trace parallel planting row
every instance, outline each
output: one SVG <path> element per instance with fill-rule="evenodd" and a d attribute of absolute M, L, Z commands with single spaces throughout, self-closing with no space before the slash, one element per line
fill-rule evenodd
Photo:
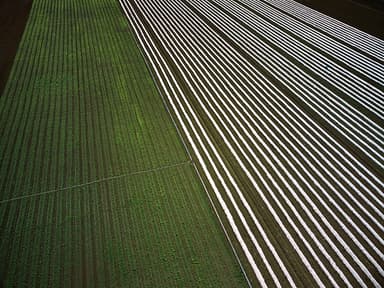
<path fill-rule="evenodd" d="M 251 283 L 254 287 L 379 287 L 384 281 L 384 180 L 383 176 L 384 160 L 384 66 L 382 61 L 384 42 L 297 4 L 293 1 L 211 0 L 156 1 L 120 0 L 180 130 L 195 161 Z"/>
<path fill-rule="evenodd" d="M 34 0 L 29 20 L 19 48 L 9 81 L 0 101 L 0 287 L 246 287 L 246 280 L 210 204 L 208 197 L 157 90 L 118 2 L 106 0 Z"/>

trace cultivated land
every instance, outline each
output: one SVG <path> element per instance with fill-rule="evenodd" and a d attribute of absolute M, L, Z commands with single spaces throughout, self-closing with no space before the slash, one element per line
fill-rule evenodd
<path fill-rule="evenodd" d="M 247 284 L 194 167 L 198 170 L 252 286 L 260 287 L 380 287 L 384 281 L 384 42 L 293 1 L 267 0 L 170 0 L 166 1 L 120 0 L 123 13 L 115 2 L 105 0 L 61 1 L 35 0 L 10 79 L 0 101 L 0 278 L 4 287 L 243 287 Z M 134 40 L 139 43 L 166 103 L 166 108 Z M 171 113 L 191 155 L 187 153 L 170 117 Z"/>
<path fill-rule="evenodd" d="M 0 286 L 5 287 L 245 287 L 246 281 L 187 153 L 168 114 L 132 35 L 127 20 L 116 1 L 102 0 L 66 1 L 35 0 L 7 85 L 0 100 Z"/>
<path fill-rule="evenodd" d="M 380 287 L 384 281 L 384 94 L 384 45 L 383 41 L 292 1 L 260 0 L 172 0 L 166 1 L 120 0 L 160 85 L 168 104 L 210 193 L 253 286 L 270 287 Z"/>

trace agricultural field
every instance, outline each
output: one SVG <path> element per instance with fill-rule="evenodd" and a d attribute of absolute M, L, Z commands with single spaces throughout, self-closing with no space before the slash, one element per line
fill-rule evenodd
<path fill-rule="evenodd" d="M 293 1 L 265 0 L 201 0 L 165 1 L 119 0 L 158 82 L 163 95 L 202 177 L 246 272 L 252 287 L 382 287 L 384 280 L 384 41 Z"/>
<path fill-rule="evenodd" d="M 9 79 L 0 100 L 0 287 L 247 287 L 247 282 L 210 202 L 209 198 L 166 108 L 137 45 L 126 17 L 117 1 L 103 0 L 66 0 L 62 1 L 34 0 L 26 28 L 21 41 Z"/>
<path fill-rule="evenodd" d="M 7 287 L 352 287 L 382 287 L 384 279 L 384 41 L 292 0 L 65 0 L 61 1 L 35 0 L 0 103 L 0 286 Z"/>

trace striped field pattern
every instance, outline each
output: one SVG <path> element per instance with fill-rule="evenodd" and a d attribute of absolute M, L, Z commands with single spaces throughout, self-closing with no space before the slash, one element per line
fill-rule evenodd
<path fill-rule="evenodd" d="M 8 83 L 0 99 L 0 288 L 31 287 L 101 287 L 247 287 L 245 277 L 214 211 L 204 187 L 168 113 L 134 38 L 125 15 L 117 1 L 105 0 L 34 0 L 29 19 L 20 44 Z"/>
<path fill-rule="evenodd" d="M 189 149 L 252 286 L 273 287 L 380 287 L 384 282 L 384 69 L 383 61 L 384 42 L 293 1 L 261 0 L 170 0 L 166 1 L 120 0 L 121 5 L 136 35 L 138 41 L 152 69 L 159 87 Z"/>

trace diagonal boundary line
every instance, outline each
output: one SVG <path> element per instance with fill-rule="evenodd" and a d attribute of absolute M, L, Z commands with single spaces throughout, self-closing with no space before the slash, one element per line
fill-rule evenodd
<path fill-rule="evenodd" d="M 6 203 L 14 201 L 43 195 L 50 194 L 61 191 L 69 190 L 70 189 L 79 188 L 102 182 L 105 182 L 111 180 L 122 178 L 129 176 L 131 176 L 155 172 L 168 169 L 185 165 L 189 164 L 193 164 L 191 160 L 186 160 L 188 161 L 181 162 L 174 164 L 162 166 L 150 169 L 137 171 L 118 175 L 107 177 L 84 183 L 66 187 L 46 191 L 18 197 L 2 200 L 0 201 L 0 205 Z"/>
<path fill-rule="evenodd" d="M 160 87 L 158 80 L 153 71 L 153 67 L 148 59 L 148 55 L 145 53 L 145 49 L 140 45 L 139 37 L 134 31 L 132 23 L 130 23 L 130 17 L 126 10 L 126 5 L 125 0 L 119 0 L 122 11 L 125 15 L 127 20 L 128 20 L 130 31 L 134 37 L 136 44 L 139 49 L 151 76 L 159 93 L 165 108 L 168 113 L 179 136 L 181 140 L 185 150 L 196 173 L 203 187 L 215 214 L 218 220 L 227 240 L 238 263 L 247 283 L 248 287 L 251 288 L 252 285 L 236 250 L 225 227 L 223 222 L 219 215 L 218 210 L 215 205 L 206 185 L 198 169 L 190 151 L 183 136 L 183 135 L 178 126 L 164 96 L 163 91 Z"/>

